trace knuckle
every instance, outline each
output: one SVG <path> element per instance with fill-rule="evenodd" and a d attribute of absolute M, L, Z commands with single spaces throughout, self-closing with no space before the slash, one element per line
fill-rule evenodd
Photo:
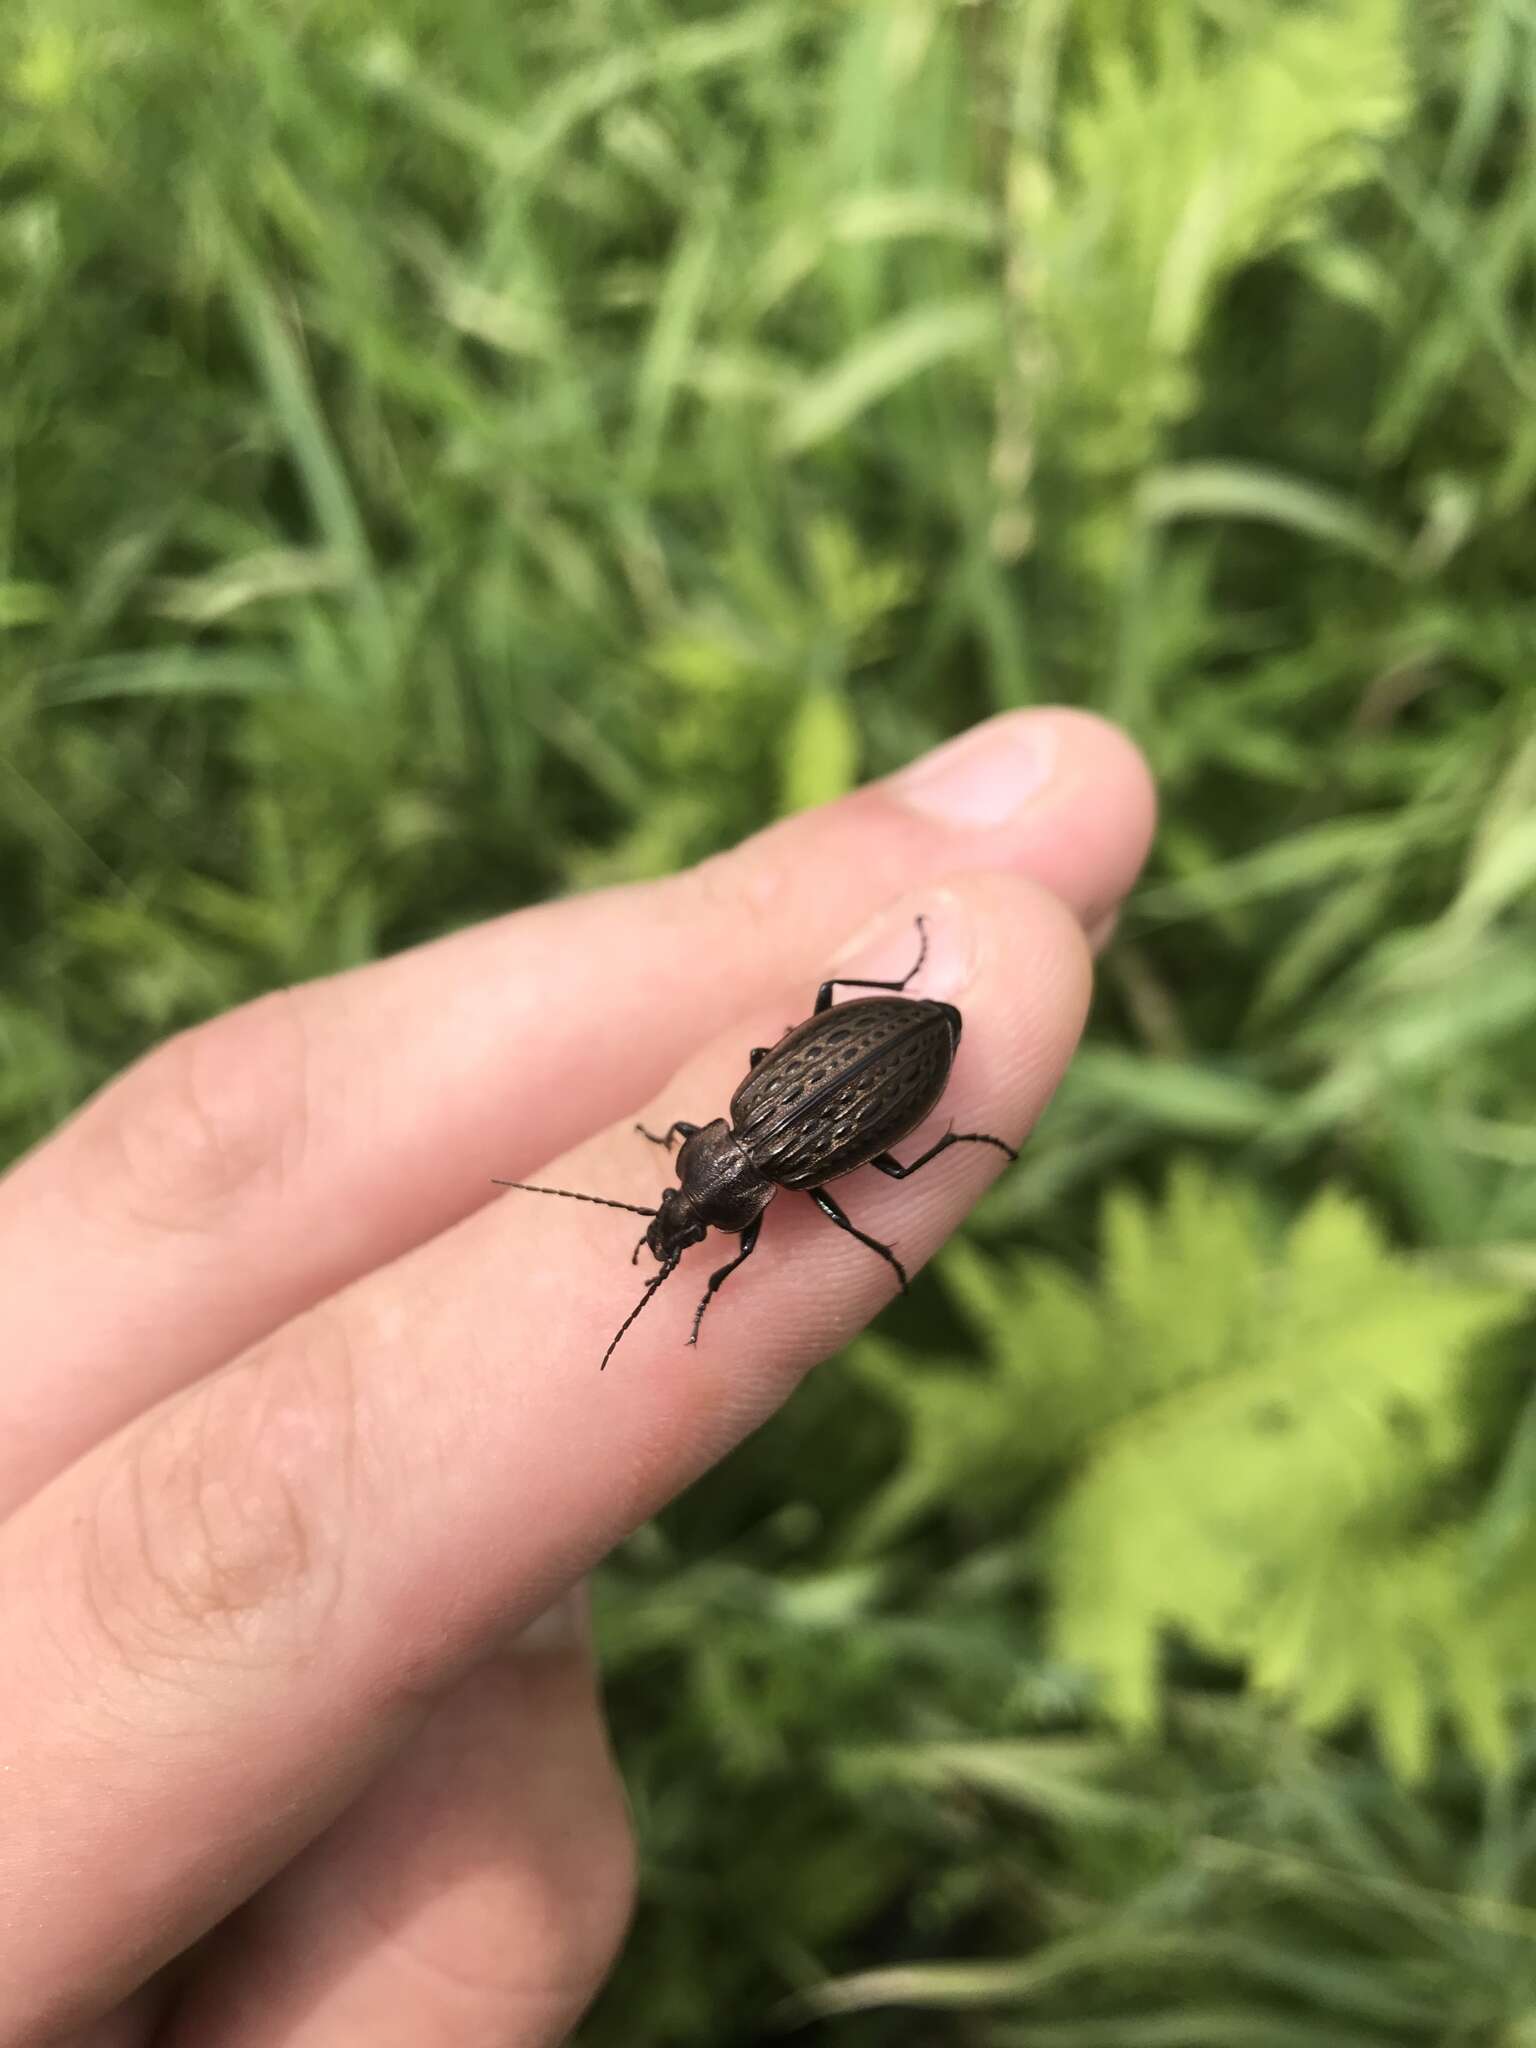
<path fill-rule="evenodd" d="M 240 1205 L 279 1192 L 304 1154 L 308 1122 L 308 1064 L 301 1001 L 294 992 L 280 991 L 183 1033 L 156 1049 L 105 1098 L 89 1120 L 81 1167 L 89 1199 L 127 1209 L 135 1220 L 185 1233 L 215 1229 Z"/>
<path fill-rule="evenodd" d="M 349 1336 L 338 1315 L 323 1309 L 310 1314 L 263 1351 L 199 1385 L 190 1395 L 124 1438 L 81 1528 L 81 1560 L 86 1608 L 122 1667 L 138 1678 L 198 1664 L 258 1667 L 303 1664 L 322 1646 L 343 1590 L 356 1461 L 356 1410 Z"/>

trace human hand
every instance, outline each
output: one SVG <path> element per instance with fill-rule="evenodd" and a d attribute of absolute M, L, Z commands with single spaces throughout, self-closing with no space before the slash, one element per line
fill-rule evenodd
<path fill-rule="evenodd" d="M 776 1408 L 807 1369 L 848 1340 L 892 1295 L 890 1268 L 790 1194 L 772 1204 L 759 1254 L 719 1294 L 695 1350 L 683 1340 L 722 1239 L 700 1248 L 598 1377 L 597 1361 L 636 1294 L 626 1221 L 569 1203 L 492 1194 L 494 1174 L 654 1202 L 666 1165 L 632 1126 L 722 1112 L 753 1044 L 771 1044 L 828 972 L 897 976 L 911 963 L 913 914 L 925 912 L 931 947 L 916 993 L 958 1002 L 966 1032 L 939 1116 L 1019 1142 L 1064 1070 L 1085 1014 L 1089 948 L 1139 870 L 1153 816 L 1146 772 L 1125 740 L 1081 713 L 1012 713 L 901 778 L 782 824 L 680 878 L 531 909 L 342 977 L 273 996 L 170 1042 L 126 1074 L 0 1183 L 0 1612 L 0 2048 L 503 2048 L 563 2040 L 612 1960 L 631 1908 L 632 1852 L 578 1615 L 581 1574 Z M 847 1184 L 847 1207 L 916 1271 L 1005 1162 L 991 1148 L 960 1146 L 905 1185 L 864 1174 Z"/>

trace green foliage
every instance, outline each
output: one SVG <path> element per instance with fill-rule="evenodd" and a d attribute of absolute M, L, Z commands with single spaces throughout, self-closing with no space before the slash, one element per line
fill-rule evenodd
<path fill-rule="evenodd" d="M 997 2014 L 977 2037 L 1007 2048 L 1355 2048 L 1441 2048 L 1452 2041 L 1522 2048 L 1536 2037 L 1536 1868 L 1529 1818 L 1532 1757 L 1525 1746 L 1516 1777 L 1490 1792 L 1462 1767 L 1448 1764 L 1413 1798 L 1350 1755 L 1327 1754 L 1245 1704 L 1185 1696 L 1176 1701 L 1173 1736 L 1131 1796 L 1125 1756 L 1060 1738 L 1032 1744 L 1025 1769 L 997 1771 L 982 1754 L 911 1751 L 886 1760 L 889 1782 L 946 1782 L 952 1796 L 981 1791 L 997 1825 L 1049 1830 L 1057 1839 L 1038 1851 L 1030 1906 L 1055 1934 L 1029 1955 L 989 1962 L 918 1963 L 862 1973 L 819 1988 L 801 2009 L 840 2015 L 893 2006 L 920 2009 L 925 2040 L 943 2012 Z"/>
<path fill-rule="evenodd" d="M 1530 0 L 849 0 L 636 0 L 515 10 L 462 0 L 10 0 L 0 35 L 0 1152 L 12 1154 L 164 1031 L 266 989 L 570 887 L 662 871 L 898 762 L 989 709 L 1062 697 L 1126 718 L 1158 768 L 1165 816 L 1153 873 L 1122 916 L 1088 1046 L 1065 1091 L 943 1274 L 609 1567 L 601 1595 L 613 1714 L 646 1854 L 646 1907 L 592 2042 L 749 2042 L 828 1972 L 904 1971 L 824 2025 L 857 2048 L 912 2040 L 911 1999 L 933 2043 L 1513 2043 L 1536 2038 L 1528 1940 L 1536 1406 L 1519 1303 L 1536 1283 L 1536 729 L 1532 723 L 1530 218 L 1536 27 Z"/>
<path fill-rule="evenodd" d="M 1160 1639 L 1171 1628 L 1212 1661 L 1247 1666 L 1254 1686 L 1287 1696 L 1305 1720 L 1326 1724 L 1362 1708 L 1375 1718 L 1386 1752 L 1409 1773 L 1427 1768 L 1432 1725 L 1443 1707 L 1494 1769 L 1507 1760 L 1501 1702 L 1536 1681 L 1531 1637 L 1520 1623 L 1528 1555 L 1508 1556 L 1491 1576 L 1478 1556 L 1478 1500 L 1457 1490 L 1478 1449 L 1466 1384 L 1470 1347 L 1515 1312 L 1516 1296 L 1394 1255 L 1362 1207 L 1334 1190 L 1318 1195 L 1283 1233 L 1268 1228 L 1241 1187 L 1221 1186 L 1192 1165 L 1174 1174 L 1161 1209 L 1128 1192 L 1108 1199 L 1096 1287 L 1026 1256 L 1004 1271 L 962 1247 L 944 1265 L 968 1332 L 957 1359 L 910 1360 L 886 1345 L 865 1347 L 866 1369 L 907 1422 L 899 1475 L 869 1502 L 858 1550 L 882 1548 L 900 1528 L 961 1498 L 968 1514 L 1033 1509 L 1058 1655 L 1100 1677 L 1108 1709 L 1139 1728 L 1157 1712 Z M 982 1375 L 967 1361 L 979 1344 L 988 1362 Z"/>
<path fill-rule="evenodd" d="M 1179 467 L 1152 468 L 1177 452 L 1172 433 L 1201 402 L 1197 361 L 1222 291 L 1237 273 L 1279 256 L 1302 261 L 1328 234 L 1326 201 L 1368 179 L 1377 144 L 1398 133 L 1408 104 L 1407 65 L 1398 0 L 1359 0 L 1351 6 L 1291 9 L 1244 6 L 1229 11 L 1236 32 L 1213 37 L 1204 8 L 1160 6 L 1136 33 L 1124 7 L 1101 7 L 1062 52 L 1061 104 L 1048 151 L 1023 144 L 1010 167 L 1009 186 L 1030 285 L 1023 320 L 1033 331 L 1026 364 L 1043 386 L 1038 416 L 1043 462 L 1066 462 L 1089 486 L 1080 518 L 1041 535 L 1044 547 L 1077 550 L 1082 570 L 1113 600 L 1162 521 L 1189 515 L 1256 517 L 1308 531 L 1307 509 L 1330 503 L 1318 484 L 1234 467 L 1247 486 L 1242 503 L 1199 503 Z M 1361 517 L 1344 508 L 1327 524 L 1347 528 Z M 1038 97 L 1041 81 L 1024 72 L 1019 89 Z"/>

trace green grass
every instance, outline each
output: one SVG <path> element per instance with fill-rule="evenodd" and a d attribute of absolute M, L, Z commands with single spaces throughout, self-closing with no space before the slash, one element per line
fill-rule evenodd
<path fill-rule="evenodd" d="M 131 1054 L 181 1022 L 523 900 L 685 862 L 1001 706 L 1067 698 L 1126 720 L 1166 793 L 1160 848 L 1105 971 L 1090 1048 L 1046 1126 L 943 1275 L 612 1565 L 602 1593 L 614 1715 L 646 1851 L 646 1908 L 592 2042 L 747 2044 L 831 1975 L 815 2037 L 864 2044 L 1504 2043 L 1536 2040 L 1527 1740 L 1536 1406 L 1524 1305 L 1536 1276 L 1535 180 L 1536 9 L 1529 0 L 1030 0 L 490 5 L 487 0 L 10 0 L 0 43 L 0 1151 L 19 1150 Z M 1244 1372 L 1302 1395 L 1319 1353 L 1203 1335 L 1174 1343 L 1144 1248 L 1175 1246 L 1192 1301 L 1242 1254 L 1280 1286 L 1305 1215 L 1354 1216 L 1363 1337 L 1329 1323 L 1339 1380 L 1380 1397 L 1368 1488 L 1326 1512 L 1317 1432 L 1264 1446 L 1266 1496 L 1377 1569 L 1398 1645 L 1369 1687 L 1319 1675 L 1294 1556 L 1201 1524 L 1200 1470 L 1237 1454 Z M 1177 1598 L 1089 1599 L 1145 1536 L 1131 1469 L 1177 1559 Z M 1127 1644 L 1177 1618 L 1179 1627 L 1124 1723 Z M 1178 1486 L 1156 1486 L 1157 1430 L 1170 1430 Z M 1228 1582 L 1273 1603 L 1232 1613 Z"/>

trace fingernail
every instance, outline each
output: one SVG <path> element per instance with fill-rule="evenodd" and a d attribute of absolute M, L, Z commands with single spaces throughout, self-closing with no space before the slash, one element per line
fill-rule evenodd
<path fill-rule="evenodd" d="M 547 1654 L 567 1652 L 583 1647 L 587 1640 L 587 1603 L 584 1585 L 576 1585 L 518 1632 L 507 1645 L 511 1651 L 521 1654 Z"/>
<path fill-rule="evenodd" d="M 984 829 L 1001 825 L 1048 784 L 1056 763 L 1056 736 L 1051 720 L 1025 712 L 997 718 L 952 740 L 897 774 L 888 786 L 907 807 L 951 827 Z"/>
<path fill-rule="evenodd" d="M 972 979 L 974 968 L 974 929 L 964 907 L 952 891 L 937 887 L 880 912 L 834 955 L 830 964 L 836 975 L 894 981 L 902 979 L 916 962 L 926 935 L 921 971 L 912 979 L 909 994 L 942 1001 L 959 995 Z M 923 916 L 923 934 L 918 933 L 917 916 Z"/>

